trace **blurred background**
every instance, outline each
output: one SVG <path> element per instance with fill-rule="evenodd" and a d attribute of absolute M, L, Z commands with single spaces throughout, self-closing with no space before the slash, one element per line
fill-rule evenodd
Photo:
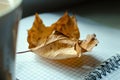
<path fill-rule="evenodd" d="M 23 16 L 22 16 L 23 18 L 31 15 L 34 15 L 36 12 L 40 14 L 43 13 L 61 12 L 63 12 L 67 11 L 73 13 L 74 13 L 81 16 L 82 17 L 84 17 L 92 20 L 101 24 L 107 25 L 107 26 L 111 27 L 115 27 L 120 28 L 120 0 L 23 0 Z"/>
<path fill-rule="evenodd" d="M 118 0 L 23 0 L 23 17 L 24 17 L 35 14 L 36 12 L 41 13 L 49 12 L 62 11 L 67 11 L 65 10 L 69 11 L 68 10 L 73 12 L 73 10 L 76 14 L 77 12 L 80 13 L 82 15 L 90 14 L 94 13 L 93 14 L 97 13 L 102 14 L 119 14 L 120 12 L 120 1 Z"/>
<path fill-rule="evenodd" d="M 83 2 L 88 0 L 76 0 L 78 1 L 70 0 L 23 0 L 23 17 L 25 17 L 32 14 L 35 14 L 36 12 L 41 13 L 48 12 L 52 12 L 57 11 L 66 10 L 76 6 L 81 5 L 82 1 Z"/>

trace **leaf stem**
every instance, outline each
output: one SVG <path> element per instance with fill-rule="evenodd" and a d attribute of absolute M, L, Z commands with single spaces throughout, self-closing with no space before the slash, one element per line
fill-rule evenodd
<path fill-rule="evenodd" d="M 16 52 L 16 54 L 20 54 L 30 52 L 32 52 L 32 50 L 25 50 L 27 51 Z"/>

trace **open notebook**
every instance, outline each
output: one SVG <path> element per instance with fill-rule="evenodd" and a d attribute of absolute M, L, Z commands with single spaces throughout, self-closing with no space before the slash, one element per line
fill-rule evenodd
<path fill-rule="evenodd" d="M 99 41 L 100 42 L 97 47 L 96 47 L 90 52 L 83 54 L 81 58 L 76 58 L 64 60 L 60 60 L 58 61 L 46 59 L 39 56 L 35 54 L 30 52 L 22 54 L 17 54 L 16 59 L 16 77 L 20 80 L 96 80 L 98 78 L 102 77 L 101 80 L 119 80 L 120 76 L 120 72 L 119 65 L 115 63 L 115 61 L 119 61 L 119 56 L 115 54 L 117 53 L 120 54 L 120 48 L 119 50 L 120 45 L 119 40 L 120 42 L 120 38 L 119 36 L 120 32 L 120 28 L 118 27 L 109 27 L 109 26 L 98 23 L 87 18 L 84 18 L 78 15 L 76 16 L 77 20 L 81 35 L 81 39 L 84 39 L 87 34 L 91 34 L 94 33 L 96 34 Z M 18 40 L 17 47 L 17 51 L 23 51 L 28 50 L 28 44 L 26 40 L 27 38 L 27 31 L 32 25 L 34 18 L 34 16 L 30 16 L 21 20 L 19 27 Z M 45 24 L 45 25 L 49 25 L 56 21 L 59 17 L 63 15 L 64 14 L 58 14 L 54 13 L 50 14 L 48 13 L 44 13 L 46 14 L 41 14 L 40 16 L 43 20 Z M 102 73 L 103 71 L 106 72 L 106 76 Z M 111 58 L 112 62 L 108 60 L 111 60 L 108 58 Z M 104 65 L 105 66 L 100 66 L 100 64 Z M 107 71 L 109 70 L 109 67 L 111 72 Z M 98 66 L 100 69 L 98 71 Z M 113 71 L 112 68 L 115 68 Z M 99 72 L 95 72 L 95 71 L 97 71 Z M 92 79 L 90 78 L 91 76 L 92 78 Z M 114 57 L 111 56 L 116 56 Z M 108 61 L 106 62 L 103 61 Z M 97 66 L 97 70 L 96 68 Z M 96 79 L 95 78 L 96 75 Z"/>

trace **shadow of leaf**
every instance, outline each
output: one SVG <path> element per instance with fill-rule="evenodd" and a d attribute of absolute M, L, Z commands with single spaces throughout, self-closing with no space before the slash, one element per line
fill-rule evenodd
<path fill-rule="evenodd" d="M 87 66 L 94 67 L 101 62 L 99 61 L 93 57 L 89 55 L 83 55 L 83 56 L 79 58 L 78 56 L 78 58 L 74 58 L 62 60 L 56 60 L 52 62 L 56 62 L 54 63 L 62 65 L 69 67 L 75 68 L 79 68 L 83 66 Z"/>
<path fill-rule="evenodd" d="M 101 62 L 94 57 L 90 55 L 83 55 L 82 57 L 78 58 L 74 58 L 62 60 L 51 60 L 44 58 L 40 57 L 36 57 L 37 60 L 41 59 L 45 62 L 41 64 L 43 64 L 49 66 L 50 68 L 56 70 L 54 71 L 61 73 L 59 74 L 64 74 L 65 76 L 69 76 L 74 79 L 78 79 L 81 78 L 91 71 L 98 65 L 101 63 Z"/>

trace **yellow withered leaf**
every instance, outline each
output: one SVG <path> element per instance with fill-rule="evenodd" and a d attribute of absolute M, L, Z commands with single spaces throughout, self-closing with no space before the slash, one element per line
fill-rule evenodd
<path fill-rule="evenodd" d="M 29 45 L 29 49 L 36 54 L 37 54 L 43 57 L 50 59 L 64 59 L 76 57 L 80 57 L 82 53 L 89 51 L 91 51 L 93 47 L 97 45 L 98 43 L 98 39 L 97 41 L 96 36 L 95 34 L 89 35 L 86 36 L 88 37 L 84 40 L 79 40 L 80 34 L 77 24 L 76 19 L 74 16 L 69 16 L 67 12 L 60 18 L 60 19 L 49 27 L 46 27 L 43 23 L 41 19 L 40 19 L 38 14 L 35 15 L 35 19 L 32 27 L 29 31 L 28 29 L 28 38 L 27 38 Z"/>

